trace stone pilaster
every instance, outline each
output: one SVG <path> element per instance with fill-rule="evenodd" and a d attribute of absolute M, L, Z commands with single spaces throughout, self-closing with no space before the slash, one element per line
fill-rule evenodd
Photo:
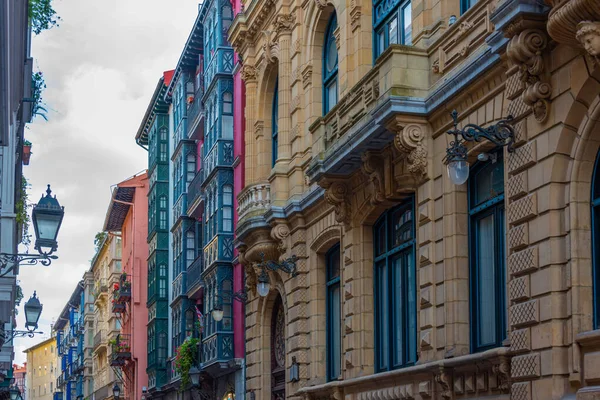
<path fill-rule="evenodd" d="M 291 128 L 291 53 L 292 31 L 295 18 L 293 14 L 281 14 L 276 17 L 275 24 L 275 29 L 277 33 L 279 52 L 278 77 L 278 109 L 279 113 L 278 130 L 278 162 L 285 162 L 289 161 L 291 154 L 290 136 Z"/>
<path fill-rule="evenodd" d="M 250 183 L 256 182 L 258 178 L 256 174 L 256 161 L 255 142 L 254 138 L 255 132 L 257 83 L 257 72 L 255 67 L 250 65 L 246 65 L 242 68 L 241 75 L 242 78 L 245 82 L 246 96 L 245 119 L 245 164 L 246 186 Z"/>

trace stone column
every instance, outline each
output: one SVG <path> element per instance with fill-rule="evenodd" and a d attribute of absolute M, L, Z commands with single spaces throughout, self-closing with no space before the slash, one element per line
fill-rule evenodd
<path fill-rule="evenodd" d="M 257 73 L 255 66 L 244 65 L 241 71 L 241 76 L 245 83 L 246 93 L 245 120 L 245 173 L 246 179 L 245 186 L 256 182 L 257 178 L 255 172 L 256 168 L 255 161 L 255 142 L 254 133 L 256 117 Z"/>
<path fill-rule="evenodd" d="M 291 52 L 292 30 L 295 18 L 294 14 L 281 14 L 276 17 L 274 25 L 277 36 L 279 54 L 278 75 L 278 113 L 279 117 L 278 134 L 278 162 L 289 162 L 291 155 L 291 57 Z"/>

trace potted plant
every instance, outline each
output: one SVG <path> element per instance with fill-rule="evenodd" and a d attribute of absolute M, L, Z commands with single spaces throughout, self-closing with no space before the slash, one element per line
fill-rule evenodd
<path fill-rule="evenodd" d="M 32 143 L 26 140 L 25 140 L 23 144 L 23 151 L 22 156 L 23 164 L 25 165 L 29 165 L 30 160 Z"/>
<path fill-rule="evenodd" d="M 174 362 L 175 371 L 181 376 L 181 380 L 180 391 L 182 391 L 190 385 L 191 381 L 189 373 L 190 369 L 196 364 L 197 359 L 199 339 L 190 337 L 188 337 L 176 350 L 176 354 Z"/>

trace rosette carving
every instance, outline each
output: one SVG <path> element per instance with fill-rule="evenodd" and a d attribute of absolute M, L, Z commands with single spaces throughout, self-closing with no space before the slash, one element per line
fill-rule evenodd
<path fill-rule="evenodd" d="M 552 89 L 550 84 L 546 82 L 545 78 L 546 72 L 545 63 L 543 55 L 548 43 L 548 36 L 543 30 L 530 28 L 523 30 L 513 36 L 508 45 L 506 54 L 511 61 L 518 66 L 519 79 L 523 84 L 525 89 L 522 94 L 522 101 L 532 110 L 537 121 L 542 122 L 547 118 L 549 107 L 548 101 Z M 518 32 L 517 27 L 513 27 L 512 32 Z"/>
<path fill-rule="evenodd" d="M 336 217 L 336 221 L 339 223 L 350 224 L 350 203 L 348 197 L 350 193 L 350 190 L 345 182 L 341 181 L 333 181 L 328 179 L 324 179 L 318 184 L 326 190 L 324 197 L 328 204 L 333 206 Z"/>

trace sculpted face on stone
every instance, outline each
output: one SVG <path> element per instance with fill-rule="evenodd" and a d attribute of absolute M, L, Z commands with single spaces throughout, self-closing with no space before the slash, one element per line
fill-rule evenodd
<path fill-rule="evenodd" d="M 577 29 L 576 37 L 581 44 L 588 53 L 590 55 L 594 57 L 600 57 L 600 22 L 592 21 L 584 21 L 578 24 Z"/>

